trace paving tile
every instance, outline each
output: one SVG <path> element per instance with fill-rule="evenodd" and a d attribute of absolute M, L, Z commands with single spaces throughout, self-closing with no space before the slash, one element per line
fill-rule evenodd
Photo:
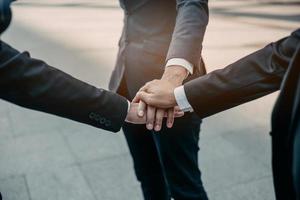
<path fill-rule="evenodd" d="M 4 100 L 0 100 L 0 112 L 2 113 L 6 113 L 7 110 L 8 112 L 9 106 L 12 104 Z"/>
<path fill-rule="evenodd" d="M 213 137 L 215 138 L 207 137 L 202 137 L 200 140 L 200 145 L 199 143 L 200 149 L 199 154 L 200 162 L 201 165 L 201 161 L 206 161 L 210 159 L 210 158 L 218 160 L 219 159 L 224 159 L 224 157 L 230 157 L 239 156 L 243 154 L 241 151 L 230 142 L 225 139 L 220 135 L 219 137 Z"/>
<path fill-rule="evenodd" d="M 231 109 L 217 114 L 204 119 L 203 122 L 201 130 L 201 137 L 205 138 L 214 137 L 219 137 L 224 133 L 226 133 L 234 131 L 239 130 L 246 127 L 250 127 L 252 125 L 249 122 L 247 117 L 240 114 L 240 112 L 236 107 L 235 109 Z"/>
<path fill-rule="evenodd" d="M 249 155 L 242 153 L 238 148 L 235 152 L 234 147 L 230 147 L 230 143 L 219 139 L 213 142 L 208 141 L 208 144 L 211 144 L 212 148 L 208 149 L 201 149 L 200 154 L 199 164 L 202 171 L 202 177 L 204 185 L 208 192 L 216 192 L 228 187 L 246 182 L 263 177 L 271 176 L 271 167 L 266 166 Z M 221 147 L 219 152 L 218 147 Z"/>
<path fill-rule="evenodd" d="M 30 110 L 16 106 L 12 106 L 11 110 L 10 108 L 10 114 L 15 137 L 26 135 L 37 134 L 46 134 L 50 131 L 54 132 L 58 130 L 62 123 L 58 117 L 40 112 Z"/>
<path fill-rule="evenodd" d="M 271 164 L 270 139 L 268 135 L 264 133 L 266 128 L 257 126 L 248 128 L 232 130 L 231 127 L 225 126 L 224 127 L 222 132 L 219 128 L 219 134 L 215 134 L 213 137 L 203 131 L 203 133 L 200 142 L 200 154 L 199 152 L 200 167 L 202 171 L 202 178 L 206 188 L 209 193 L 219 191 L 229 186 L 237 185 L 254 179 L 258 179 L 265 176 L 271 176 Z M 218 119 L 214 122 L 220 125 Z M 233 195 L 229 194 L 229 199 Z M 230 129 L 231 131 L 225 132 Z M 208 128 L 207 131 L 211 131 Z"/>
<path fill-rule="evenodd" d="M 28 185 L 30 192 L 32 200 L 83 200 L 81 199 L 88 200 L 95 200 L 95 199 L 91 190 L 84 179 L 78 167 L 76 166 L 72 166 L 74 167 L 59 168 L 55 170 L 46 170 L 40 173 L 35 173 L 27 174 L 26 177 L 28 181 Z"/>
<path fill-rule="evenodd" d="M 0 139 L 9 138 L 13 137 L 13 129 L 11 125 L 11 122 L 10 107 L 13 105 L 10 103 L 0 99 Z"/>
<path fill-rule="evenodd" d="M 0 137 L 1 139 L 6 138 L 12 138 L 13 136 L 13 130 L 11 124 L 10 117 L 8 111 L 0 111 L 1 114 L 3 114 L 0 118 Z"/>
<path fill-rule="evenodd" d="M 57 168 L 63 166 L 69 165 L 75 162 L 65 143 L 63 138 L 60 134 L 56 133 L 50 133 L 42 135 L 32 135 L 21 137 L 14 139 L 1 140 L 0 151 L 0 177 L 7 177 L 13 175 L 26 173 L 43 171 L 44 170 Z"/>
<path fill-rule="evenodd" d="M 66 139 L 70 146 L 71 150 L 74 154 L 78 162 L 82 162 L 94 160 L 99 160 L 111 157 L 120 155 L 128 152 L 128 148 L 126 144 L 124 136 L 122 132 L 117 133 L 113 133 L 105 131 L 98 129 L 93 129 L 86 128 L 86 130 L 77 132 L 78 131 L 66 131 L 63 133 Z"/>
<path fill-rule="evenodd" d="M 143 199 L 142 196 L 141 190 L 133 172 L 133 168 L 131 159 L 129 155 L 123 156 L 117 156 L 113 158 L 107 159 L 97 162 L 82 164 L 81 167 L 84 174 L 91 186 L 96 195 L 98 200 L 118 200 L 130 197 L 131 200 L 138 200 Z"/>
<path fill-rule="evenodd" d="M 257 180 L 244 184 L 242 184 L 232 188 L 232 192 L 236 194 L 240 200 L 268 200 L 275 199 L 275 196 L 272 179 L 270 176 L 269 178 L 265 178 L 263 179 Z"/>
<path fill-rule="evenodd" d="M 26 183 L 24 176 L 14 176 L 4 179 L 0 179 L 0 191 L 2 194 L 3 200 L 30 200 Z"/>
<path fill-rule="evenodd" d="M 210 198 L 216 200 L 267 200 L 271 200 L 275 199 L 273 186 L 272 179 L 270 178 L 263 178 L 261 179 L 252 181 L 244 184 L 240 184 L 227 189 L 220 192 L 212 193 L 210 194 Z"/>
<path fill-rule="evenodd" d="M 233 132 L 227 133 L 222 134 L 222 137 L 238 149 L 245 154 L 250 156 L 255 159 L 259 162 L 264 164 L 269 167 L 270 167 L 271 163 L 271 138 L 269 134 L 269 129 L 270 128 L 266 127 L 254 126 L 256 127 L 251 127 L 244 129 L 237 130 Z"/>
<path fill-rule="evenodd" d="M 236 194 L 229 190 L 223 190 L 225 191 L 217 192 L 212 192 L 208 193 L 208 195 L 209 199 L 214 200 L 238 200 L 238 196 L 237 198 Z"/>

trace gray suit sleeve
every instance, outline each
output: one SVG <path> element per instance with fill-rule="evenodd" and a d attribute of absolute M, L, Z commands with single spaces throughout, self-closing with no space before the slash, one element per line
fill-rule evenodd
<path fill-rule="evenodd" d="M 172 39 L 167 56 L 167 60 L 174 58 L 182 58 L 188 61 L 194 65 L 194 66 L 198 66 L 200 60 L 202 48 L 202 43 L 204 35 L 208 21 L 208 0 L 177 0 L 177 13 L 176 24 L 173 32 Z"/>
<path fill-rule="evenodd" d="M 300 45 L 300 28 L 288 37 L 284 38 L 261 49 L 253 53 L 222 69 L 214 71 L 206 75 L 188 82 L 184 86 L 185 91 L 189 102 L 199 116 L 203 118 L 222 111 L 263 96 L 273 92 L 279 89 L 284 76 L 290 64 Z"/>

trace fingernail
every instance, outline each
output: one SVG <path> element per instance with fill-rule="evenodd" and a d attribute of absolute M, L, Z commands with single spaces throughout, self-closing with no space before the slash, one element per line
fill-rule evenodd
<path fill-rule="evenodd" d="M 158 125 L 155 126 L 155 131 L 160 131 L 160 126 Z"/>
<path fill-rule="evenodd" d="M 138 114 L 140 117 L 143 117 L 144 113 L 144 111 L 139 111 Z"/>
<path fill-rule="evenodd" d="M 167 125 L 168 128 L 172 128 L 172 124 L 173 126 L 172 122 L 168 122 Z"/>
<path fill-rule="evenodd" d="M 152 130 L 153 128 L 153 124 L 149 123 L 148 125 L 147 123 L 147 128 L 148 130 Z"/>

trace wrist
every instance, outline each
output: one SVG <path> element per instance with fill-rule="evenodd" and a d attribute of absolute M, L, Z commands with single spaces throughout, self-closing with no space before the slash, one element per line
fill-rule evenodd
<path fill-rule="evenodd" d="M 175 85 L 182 85 L 183 82 L 187 76 L 188 72 L 187 71 L 184 67 L 173 65 L 175 66 L 170 66 L 166 68 L 164 73 L 161 79 L 164 80 L 166 80 L 174 84 Z"/>

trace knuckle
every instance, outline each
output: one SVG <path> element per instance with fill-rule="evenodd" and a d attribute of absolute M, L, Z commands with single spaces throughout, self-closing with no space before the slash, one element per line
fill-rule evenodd
<path fill-rule="evenodd" d="M 152 81 L 148 82 L 145 84 L 146 87 L 150 85 Z"/>
<path fill-rule="evenodd" d="M 149 100 L 149 96 L 147 95 L 142 95 L 144 96 L 144 100 L 147 101 Z"/>

